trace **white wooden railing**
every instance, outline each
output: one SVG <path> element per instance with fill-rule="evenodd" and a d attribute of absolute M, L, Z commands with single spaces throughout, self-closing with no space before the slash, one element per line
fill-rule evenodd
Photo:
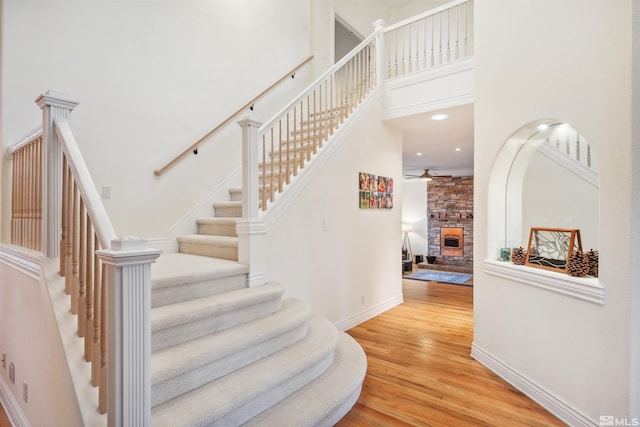
<path fill-rule="evenodd" d="M 295 98 L 268 122 L 258 128 L 255 141 L 247 141 L 246 149 L 253 151 L 251 162 L 243 163 L 243 170 L 253 171 L 244 191 L 250 200 L 259 200 L 259 205 L 254 209 L 250 206 L 248 210 L 249 217 L 257 218 L 259 210 L 265 211 L 270 203 L 313 157 L 344 120 L 352 113 L 355 108 L 377 84 L 376 75 L 376 32 L 322 75 L 304 91 Z"/>
<path fill-rule="evenodd" d="M 591 148 L 586 139 L 574 128 L 566 124 L 557 124 L 552 130 L 546 140 L 547 145 L 564 154 L 584 167 L 597 172 L 597 166 L 592 154 Z"/>
<path fill-rule="evenodd" d="M 68 117 L 78 103 L 58 94 L 47 92 L 35 100 L 43 111 L 43 124 L 8 149 L 7 153 L 12 159 L 12 244 L 39 251 L 47 258 L 59 258 L 61 275 L 65 278 L 64 290 L 70 297 L 70 312 L 77 317 L 77 335 L 84 340 L 84 359 L 91 364 L 91 383 L 99 388 L 99 400 L 96 404 L 100 413 L 108 413 L 108 425 L 150 425 L 150 265 L 159 255 L 159 251 L 147 249 L 145 241 L 138 239 L 119 239 L 102 203 L 69 124 Z M 139 405 L 122 404 L 135 398 Z"/>
<path fill-rule="evenodd" d="M 473 55 L 473 0 L 458 0 L 389 26 L 384 29 L 384 46 L 385 79 L 391 79 L 426 70 L 453 62 Z"/>

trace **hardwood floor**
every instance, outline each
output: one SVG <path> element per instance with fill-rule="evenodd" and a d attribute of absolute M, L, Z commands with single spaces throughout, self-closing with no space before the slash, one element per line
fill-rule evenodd
<path fill-rule="evenodd" d="M 544 409 L 470 357 L 471 344 L 473 335 L 472 287 L 403 279 L 404 303 L 348 331 L 361 345 L 366 352 L 369 365 L 361 396 L 352 410 L 338 423 L 337 427 L 368 426 L 510 426 L 564 426 L 564 424 Z"/>
<path fill-rule="evenodd" d="M 0 427 L 11 427 L 11 424 L 6 414 L 2 405 L 1 403 L 0 406 Z"/>

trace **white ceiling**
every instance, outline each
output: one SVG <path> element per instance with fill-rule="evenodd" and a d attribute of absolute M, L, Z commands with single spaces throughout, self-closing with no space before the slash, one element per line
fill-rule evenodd
<path fill-rule="evenodd" d="M 465 176 L 473 175 L 473 104 L 464 105 L 396 119 L 388 120 L 388 123 L 402 130 L 403 136 L 403 175 L 420 175 L 425 169 L 429 169 L 432 175 L 442 175 Z M 440 113 L 448 114 L 448 118 L 441 121 L 432 121 L 431 116 Z M 456 151 L 457 147 L 461 151 Z"/>

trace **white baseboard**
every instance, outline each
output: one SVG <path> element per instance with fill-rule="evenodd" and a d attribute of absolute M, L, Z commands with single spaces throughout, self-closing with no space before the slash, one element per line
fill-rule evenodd
<path fill-rule="evenodd" d="M 471 356 L 477 361 L 492 371 L 546 409 L 551 413 L 564 422 L 571 426 L 597 427 L 599 424 L 586 416 L 541 386 L 484 350 L 473 343 L 472 345 Z"/>
<path fill-rule="evenodd" d="M 0 375 L 0 401 L 7 415 L 12 426 L 19 427 L 30 427 L 30 424 L 15 397 L 11 392 L 9 386 Z"/>
<path fill-rule="evenodd" d="M 362 323 L 394 307 L 403 303 L 403 295 L 401 294 L 366 310 L 356 315 L 335 324 L 336 328 L 341 331 L 345 331 Z"/>

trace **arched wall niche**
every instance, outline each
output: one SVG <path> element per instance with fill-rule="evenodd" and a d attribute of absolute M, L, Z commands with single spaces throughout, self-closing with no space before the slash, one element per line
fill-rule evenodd
<path fill-rule="evenodd" d="M 571 125 L 556 119 L 541 119 L 527 124 L 519 129 L 505 141 L 494 162 L 489 182 L 487 260 L 499 260 L 501 248 L 527 247 L 530 227 L 576 228 L 581 230 L 583 249 L 597 249 L 599 245 L 599 185 L 598 168 L 595 156 L 583 135 Z"/>

